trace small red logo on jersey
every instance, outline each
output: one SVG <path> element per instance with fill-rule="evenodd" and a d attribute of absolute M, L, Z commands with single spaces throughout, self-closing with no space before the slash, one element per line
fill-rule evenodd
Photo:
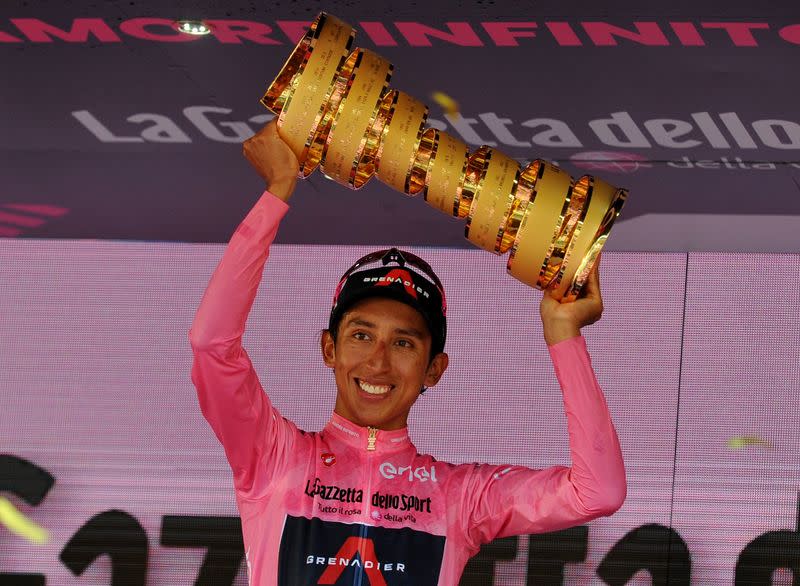
<path fill-rule="evenodd" d="M 336 463 L 336 458 L 335 454 L 331 453 L 323 453 L 322 455 L 321 453 L 321 458 L 324 465 L 329 467 Z"/>

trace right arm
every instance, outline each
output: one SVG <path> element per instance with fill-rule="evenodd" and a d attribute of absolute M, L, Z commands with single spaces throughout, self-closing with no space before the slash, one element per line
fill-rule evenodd
<path fill-rule="evenodd" d="M 194 355 L 191 378 L 197 389 L 201 410 L 223 446 L 234 475 L 235 486 L 245 492 L 257 492 L 261 488 L 254 483 L 265 476 L 257 473 L 258 467 L 266 465 L 274 471 L 287 450 L 281 449 L 291 442 L 293 426 L 282 418 L 272 406 L 259 381 L 248 356 L 241 343 L 246 321 L 262 277 L 263 269 L 280 222 L 288 209 L 286 202 L 293 191 L 297 165 L 295 157 L 278 137 L 273 123 L 244 144 L 245 154 L 267 182 L 268 192 L 264 193 L 234 233 L 207 288 L 195 317 L 189 336 Z"/>

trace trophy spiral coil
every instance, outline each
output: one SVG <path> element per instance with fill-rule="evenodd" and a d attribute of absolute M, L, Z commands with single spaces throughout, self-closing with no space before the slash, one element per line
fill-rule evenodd
<path fill-rule="evenodd" d="M 576 180 L 557 166 L 538 158 L 524 167 L 498 150 L 483 145 L 471 153 L 465 143 L 443 131 L 426 127 L 428 107 L 407 93 L 388 87 L 394 68 L 386 59 L 366 49 L 352 48 L 356 32 L 349 24 L 323 12 L 315 19 L 261 99 L 262 104 L 278 116 L 278 132 L 299 159 L 299 176 L 308 177 L 318 166 L 327 177 L 357 190 L 374 176 L 393 189 L 412 196 L 421 193 L 428 204 L 446 214 L 466 220 L 465 237 L 476 246 L 498 255 L 508 253 L 507 272 L 525 284 L 541 289 L 550 289 L 564 302 L 578 297 L 626 200 L 628 192 L 587 174 Z"/>

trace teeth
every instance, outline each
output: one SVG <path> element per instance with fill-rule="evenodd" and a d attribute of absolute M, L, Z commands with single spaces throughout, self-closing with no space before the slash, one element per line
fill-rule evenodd
<path fill-rule="evenodd" d="M 392 388 L 391 385 L 373 385 L 360 380 L 358 382 L 361 389 L 368 393 L 376 395 L 381 395 L 387 393 Z"/>

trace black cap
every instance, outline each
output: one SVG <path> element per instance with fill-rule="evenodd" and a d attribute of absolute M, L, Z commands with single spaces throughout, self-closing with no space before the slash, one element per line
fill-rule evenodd
<path fill-rule="evenodd" d="M 377 251 L 361 258 L 343 275 L 335 292 L 329 320 L 329 330 L 335 333 L 341 319 L 345 312 L 357 302 L 370 297 L 385 297 L 405 303 L 418 311 L 424 317 L 432 338 L 431 355 L 443 352 L 446 336 L 446 301 L 441 282 L 426 262 L 413 254 L 393 248 L 388 250 Z M 380 261 L 380 267 L 359 269 L 364 265 Z"/>

